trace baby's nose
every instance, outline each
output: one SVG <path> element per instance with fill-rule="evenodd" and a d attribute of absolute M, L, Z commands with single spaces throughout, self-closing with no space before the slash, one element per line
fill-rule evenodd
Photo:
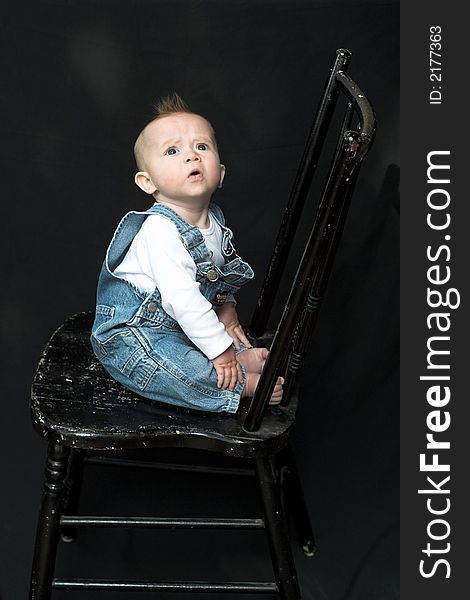
<path fill-rule="evenodd" d="M 185 160 L 186 162 L 195 161 L 199 161 L 200 159 L 199 155 L 193 150 L 190 150 L 186 156 Z"/>

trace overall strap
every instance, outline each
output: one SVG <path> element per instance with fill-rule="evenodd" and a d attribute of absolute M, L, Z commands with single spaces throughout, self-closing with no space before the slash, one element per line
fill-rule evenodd
<path fill-rule="evenodd" d="M 204 238 L 199 228 L 188 223 L 174 211 L 166 205 L 155 203 L 148 211 L 149 214 L 159 214 L 169 219 L 176 227 L 182 242 L 196 264 L 203 262 L 208 261 L 210 254 L 204 241 Z M 209 208 L 211 213 L 212 204 Z"/>
<path fill-rule="evenodd" d="M 153 214 L 160 214 L 168 218 L 175 224 L 182 239 L 186 239 L 189 247 L 201 242 L 194 240 L 194 234 L 188 234 L 190 230 L 197 229 L 188 224 L 169 208 L 163 205 L 155 204 L 150 208 L 145 211 L 130 211 L 122 218 L 109 245 L 105 260 L 107 270 L 111 275 L 122 261 L 132 242 L 135 237 L 140 230 L 147 217 Z M 202 235 L 200 234 L 201 241 L 203 241 Z"/>
<path fill-rule="evenodd" d="M 223 212 L 219 206 L 211 202 L 209 209 L 212 215 L 221 227 L 223 235 L 222 240 L 222 253 L 226 261 L 234 259 L 237 255 L 234 247 L 232 242 L 233 234 L 229 228 L 225 226 L 225 218 Z"/>
<path fill-rule="evenodd" d="M 122 261 L 130 245 L 142 226 L 146 218 L 151 215 L 158 214 L 170 220 L 176 227 L 182 242 L 196 264 L 207 261 L 210 255 L 201 232 L 198 228 L 188 223 L 174 211 L 166 205 L 156 203 L 146 211 L 132 211 L 127 213 L 120 222 L 115 232 L 108 249 L 106 257 L 106 268 L 111 275 Z M 211 204 L 209 210 L 213 218 L 222 226 L 223 234 L 222 252 L 228 259 L 233 249 L 230 242 L 231 232 L 224 225 L 224 219 L 222 211 L 218 206 Z"/>
<path fill-rule="evenodd" d="M 116 229 L 107 251 L 105 259 L 105 265 L 110 275 L 122 261 L 132 241 L 137 234 L 148 215 L 147 211 L 143 212 L 131 211 L 124 216 Z"/>
<path fill-rule="evenodd" d="M 225 227 L 225 218 L 222 210 L 219 206 L 214 203 L 211 202 L 209 206 L 209 210 L 215 218 L 218 223 L 223 227 Z"/>

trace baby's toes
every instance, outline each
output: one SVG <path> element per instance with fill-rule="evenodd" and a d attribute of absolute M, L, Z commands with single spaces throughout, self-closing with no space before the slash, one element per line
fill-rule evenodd
<path fill-rule="evenodd" d="M 266 348 L 258 348 L 254 349 L 255 353 L 256 353 L 257 363 L 255 368 L 257 372 L 261 373 L 264 368 L 269 352 Z"/>
<path fill-rule="evenodd" d="M 283 393 L 282 384 L 284 383 L 284 379 L 285 378 L 279 377 L 274 388 L 270 401 L 271 406 L 272 405 L 276 405 L 280 403 L 282 399 Z"/>
<path fill-rule="evenodd" d="M 269 352 L 267 348 L 262 348 L 258 349 L 261 351 L 259 353 L 260 359 L 265 362 L 269 354 Z"/>

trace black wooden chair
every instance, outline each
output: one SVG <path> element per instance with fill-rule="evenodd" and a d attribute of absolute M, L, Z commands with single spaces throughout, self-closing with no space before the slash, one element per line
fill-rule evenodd
<path fill-rule="evenodd" d="M 311 130 L 249 330 L 254 343 L 267 337 L 265 330 L 299 219 L 339 96 L 345 94 L 347 101 L 345 117 L 309 238 L 281 319 L 272 340 L 270 353 L 254 397 L 243 401 L 237 415 L 215 414 L 175 408 L 143 399 L 123 388 L 106 373 L 94 356 L 89 341 L 93 314 L 82 313 L 72 316 L 53 334 L 43 353 L 33 382 L 31 407 L 34 427 L 49 443 L 44 487 L 33 562 L 30 597 L 36 600 L 50 599 L 53 590 L 184 591 L 278 593 L 280 598 L 290 600 L 300 598 L 283 499 L 287 494 L 302 546 L 307 555 L 313 555 L 314 539 L 289 443 L 298 403 L 298 376 L 310 339 L 361 162 L 373 138 L 375 127 L 373 111 L 359 88 L 345 73 L 351 56 L 347 50 L 338 50 Z M 269 544 L 275 580 L 271 582 L 175 582 L 74 579 L 68 580 L 53 577 L 59 538 L 72 539 L 80 526 L 119 527 L 249 529 L 265 528 Z M 111 461 L 125 465 L 135 464 L 124 453 L 141 449 L 149 452 L 164 448 L 198 449 L 233 457 L 242 457 L 254 466 L 264 509 L 263 518 L 247 519 L 80 516 L 76 514 L 84 466 L 87 461 Z M 278 374 L 286 377 L 284 400 L 280 407 L 270 407 L 268 403 Z M 353 118 L 358 126 L 350 130 Z"/>

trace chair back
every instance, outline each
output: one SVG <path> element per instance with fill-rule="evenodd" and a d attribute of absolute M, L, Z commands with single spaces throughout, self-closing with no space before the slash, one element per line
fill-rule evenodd
<path fill-rule="evenodd" d="M 361 164 L 372 143 L 375 132 L 375 117 L 371 105 L 359 87 L 346 73 L 352 54 L 347 50 L 339 49 L 329 74 L 288 201 L 249 329 L 249 335 L 254 339 L 264 335 L 293 241 L 327 135 L 331 127 L 338 99 L 341 94 L 346 95 L 347 103 L 334 155 L 327 174 L 316 213 L 305 248 L 272 342 L 270 352 L 244 422 L 244 430 L 256 431 L 260 426 L 277 378 L 281 373 L 285 378 L 283 404 L 288 403 L 297 382 L 304 357 L 308 349 L 338 245 Z M 357 122 L 355 128 L 351 129 L 354 118 Z"/>

